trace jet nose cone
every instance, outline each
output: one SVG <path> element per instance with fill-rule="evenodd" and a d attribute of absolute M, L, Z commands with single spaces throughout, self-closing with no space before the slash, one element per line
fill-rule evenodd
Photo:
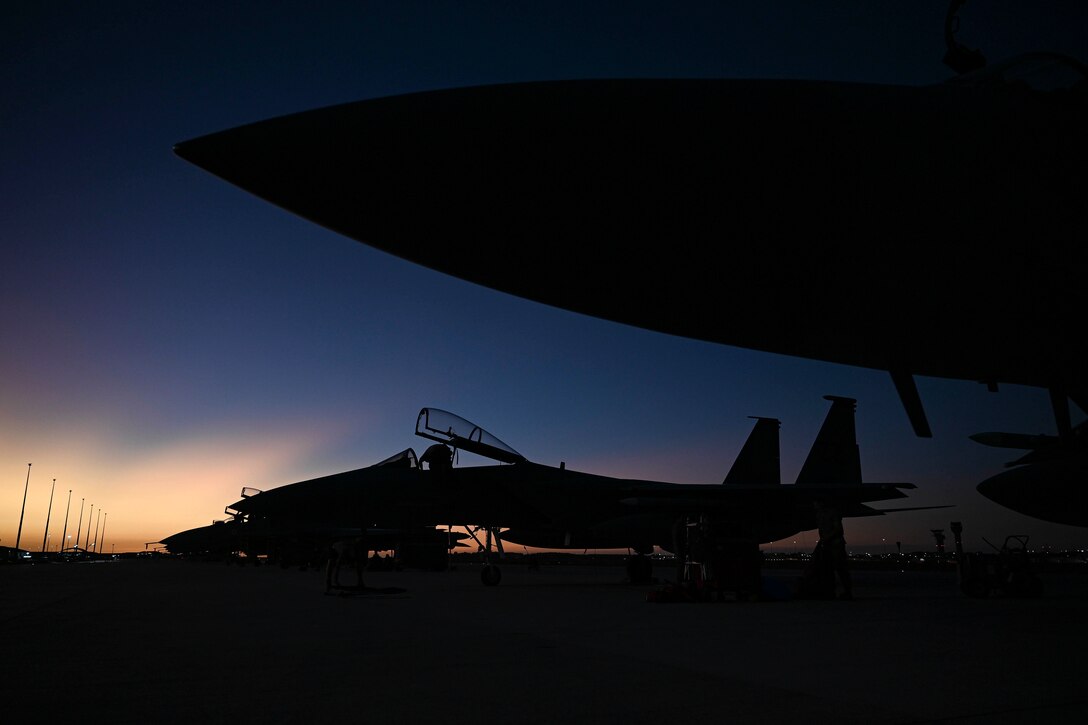
<path fill-rule="evenodd" d="M 475 126 L 463 111 L 459 116 L 441 94 L 361 101 L 274 118 L 175 143 L 173 152 L 184 160 L 275 205 L 349 237 L 373 245 L 405 238 L 449 246 L 442 226 L 452 224 L 453 213 L 475 199 L 477 211 L 488 195 L 476 192 L 480 155 L 464 137 Z M 419 213 L 422 206 L 431 213 Z"/>
<path fill-rule="evenodd" d="M 1055 460 L 1021 466 L 1005 471 L 983 481 L 975 489 L 986 498 L 1000 505 L 1028 516 L 1051 522 L 1088 527 L 1088 454 L 1078 454 Z"/>
<path fill-rule="evenodd" d="M 1025 486 L 1030 485 L 1030 476 L 1025 475 L 1025 469 L 1014 469 L 997 474 L 982 481 L 976 487 L 978 493 L 997 504 L 1019 511 L 1018 492 L 1022 492 Z"/>
<path fill-rule="evenodd" d="M 1003 477 L 1006 473 L 1002 473 L 986 479 L 981 482 L 976 486 L 976 490 L 985 497 L 998 503 L 1007 485 L 1006 481 Z"/>

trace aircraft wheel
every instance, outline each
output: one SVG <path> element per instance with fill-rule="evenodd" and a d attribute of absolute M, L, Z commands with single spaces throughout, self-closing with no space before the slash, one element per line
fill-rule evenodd
<path fill-rule="evenodd" d="M 481 581 L 486 586 L 495 586 L 499 584 L 501 580 L 501 571 L 497 566 L 488 564 L 481 570 Z"/>

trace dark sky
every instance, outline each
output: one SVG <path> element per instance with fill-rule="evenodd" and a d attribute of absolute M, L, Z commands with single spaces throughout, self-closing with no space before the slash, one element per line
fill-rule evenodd
<path fill-rule="evenodd" d="M 593 77 L 801 78 L 901 84 L 936 83 L 953 75 L 943 64 L 945 3 L 791 2 L 387 2 L 16 2 L 0 9 L 0 271 L 0 544 L 14 543 L 28 461 L 33 463 L 22 545 L 41 546 L 51 478 L 58 479 L 50 539 L 55 547 L 68 489 L 73 490 L 73 523 L 81 498 L 107 512 L 118 551 L 211 521 L 244 485 L 266 488 L 365 465 L 423 441 L 412 435 L 416 412 L 425 405 L 451 410 L 483 426 L 531 459 L 609 475 L 687 482 L 720 483 L 750 429 L 750 414 L 781 418 L 783 480 L 792 483 L 828 407 L 823 394 L 855 396 L 863 472 L 870 481 L 914 481 L 916 505 L 954 504 L 956 508 L 847 522 L 848 539 L 857 546 L 930 546 L 929 530 L 962 519 L 970 546 L 1024 532 L 1036 543 L 1062 547 L 1085 544 L 1086 530 L 1045 524 L 991 505 L 973 489 L 1014 455 L 974 444 L 966 436 L 982 430 L 1054 432 L 1045 391 L 1007 386 L 996 396 L 970 381 L 919 380 L 935 438 L 914 438 L 887 374 L 675 338 L 552 309 L 446 277 L 340 237 L 239 191 L 171 154 L 176 142 L 271 116 L 383 95 L 482 83 Z M 977 2 L 963 8 L 960 39 L 995 61 L 1029 50 L 1052 50 L 1085 59 L 1086 3 Z"/>

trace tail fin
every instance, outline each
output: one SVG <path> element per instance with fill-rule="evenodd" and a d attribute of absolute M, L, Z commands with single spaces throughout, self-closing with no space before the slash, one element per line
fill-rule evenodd
<path fill-rule="evenodd" d="M 780 423 L 778 419 L 750 416 L 758 420 L 722 484 L 776 485 L 780 484 L 779 428 Z"/>
<path fill-rule="evenodd" d="M 797 485 L 842 484 L 862 484 L 859 448 L 857 444 L 854 417 L 856 399 L 834 396 L 823 396 L 827 400 L 832 401 L 832 405 L 796 481 Z"/>

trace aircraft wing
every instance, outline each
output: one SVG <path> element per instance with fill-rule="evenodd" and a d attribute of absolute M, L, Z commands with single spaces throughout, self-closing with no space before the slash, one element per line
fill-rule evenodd
<path fill-rule="evenodd" d="M 630 497 L 622 500 L 624 506 L 642 512 L 669 512 L 675 515 L 698 515 L 702 514 L 752 520 L 812 521 L 812 526 L 798 525 L 795 531 L 815 527 L 814 504 L 819 503 L 833 506 L 844 518 L 878 515 L 882 512 L 865 505 L 873 502 L 892 500 L 907 497 L 900 489 L 914 488 L 914 484 L 867 484 L 862 486 L 851 485 L 818 487 L 791 485 L 771 489 L 756 487 L 749 490 L 728 487 L 694 486 L 698 488 L 713 488 L 710 492 L 694 491 L 677 491 L 667 495 Z"/>
<path fill-rule="evenodd" d="M 1014 71 L 998 67 L 946 83 L 920 87 L 791 80 L 687 79 L 612 79 L 523 83 L 451 89 L 372 99 L 275 118 L 178 143 L 177 155 L 268 201 L 365 244 L 463 279 L 558 307 L 667 333 L 771 352 L 889 370 L 919 434 L 929 435 L 912 375 L 1044 386 L 1088 401 L 1077 335 L 1087 295 L 1082 279 L 1088 248 L 1069 241 L 1088 238 L 1081 177 L 1088 160 L 1088 93 L 1078 90 L 1037 91 L 1009 80 Z M 518 240 L 517 267 L 507 252 L 511 239 Z"/>
<path fill-rule="evenodd" d="M 714 513 L 736 511 L 742 509 L 786 510 L 807 508 L 817 501 L 833 503 L 841 507 L 907 497 L 900 489 L 913 489 L 916 485 L 909 483 L 873 483 L 860 485 L 823 485 L 819 486 L 787 485 L 771 488 L 764 486 L 718 486 L 695 484 L 671 484 L 668 489 L 636 490 L 619 502 L 626 507 L 644 510 L 664 510 L 681 513 Z"/>

